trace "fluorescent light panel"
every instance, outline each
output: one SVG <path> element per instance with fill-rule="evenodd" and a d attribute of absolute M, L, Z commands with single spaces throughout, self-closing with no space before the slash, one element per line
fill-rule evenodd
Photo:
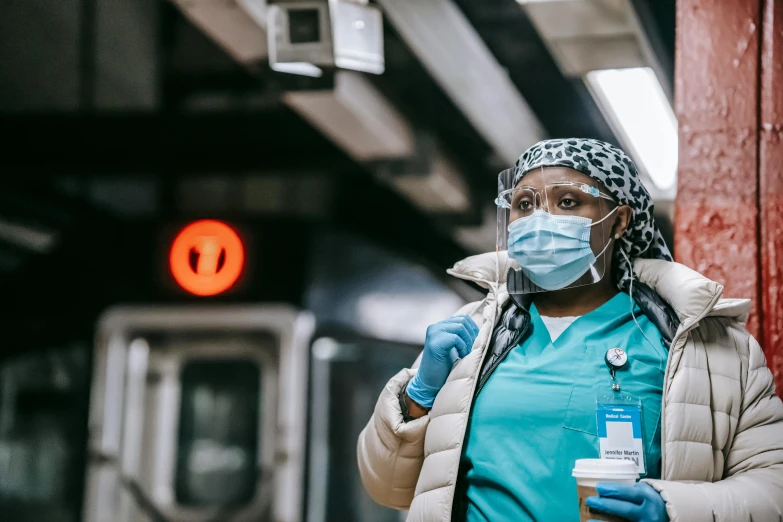
<path fill-rule="evenodd" d="M 270 65 L 271 69 L 280 72 L 305 76 L 318 78 L 323 75 L 322 69 L 312 64 L 304 62 L 290 62 L 288 63 L 275 63 Z"/>
<path fill-rule="evenodd" d="M 642 68 L 614 69 L 591 71 L 586 76 L 586 81 L 594 96 L 630 154 L 658 188 L 662 190 L 672 189 L 676 181 L 678 154 L 677 120 L 658 80 L 651 68 Z"/>

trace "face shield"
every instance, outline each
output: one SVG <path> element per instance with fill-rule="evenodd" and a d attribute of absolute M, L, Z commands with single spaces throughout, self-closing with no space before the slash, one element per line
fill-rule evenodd
<path fill-rule="evenodd" d="M 613 199 L 591 183 L 577 181 L 581 176 L 575 173 L 570 179 L 562 173 L 562 169 L 535 169 L 514 183 L 515 179 L 520 178 L 520 171 L 516 168 L 503 171 L 498 177 L 498 195 L 496 202 L 498 209 L 497 250 L 507 250 L 509 257 L 517 264 L 508 276 L 508 290 L 510 294 L 527 294 L 573 288 L 597 283 L 604 277 L 608 261 L 605 253 L 611 240 L 609 232 L 605 232 L 605 222 L 618 209 Z"/>

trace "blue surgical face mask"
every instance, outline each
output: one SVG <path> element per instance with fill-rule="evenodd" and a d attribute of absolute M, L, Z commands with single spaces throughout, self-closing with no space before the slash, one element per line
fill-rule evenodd
<path fill-rule="evenodd" d="M 593 252 L 590 243 L 591 228 L 609 217 L 617 208 L 595 224 L 591 219 L 585 217 L 553 215 L 542 210 L 536 210 L 531 216 L 518 219 L 509 225 L 508 248 L 509 256 L 519 264 L 524 274 L 536 285 L 547 291 L 563 289 L 578 280 L 593 266 L 597 258 Z M 609 242 L 598 255 L 602 255 L 608 247 Z"/>

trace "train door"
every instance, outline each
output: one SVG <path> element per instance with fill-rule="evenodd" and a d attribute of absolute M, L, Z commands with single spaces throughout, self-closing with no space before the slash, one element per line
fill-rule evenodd
<path fill-rule="evenodd" d="M 411 367 L 422 346 L 355 337 L 318 335 L 311 348 L 310 423 L 307 522 L 404 522 L 407 513 L 385 508 L 375 503 L 365 492 L 359 476 L 356 452 L 356 442 L 361 431 L 371 416 L 378 396 L 389 378 L 405 367 Z"/>
<path fill-rule="evenodd" d="M 277 306 L 226 306 L 212 309 L 200 307 L 115 309 L 106 314 L 99 323 L 91 394 L 87 480 L 83 519 L 87 522 L 183 521 L 192 522 L 266 521 L 293 522 L 301 520 L 306 437 L 308 350 L 314 322 L 308 313 Z"/>

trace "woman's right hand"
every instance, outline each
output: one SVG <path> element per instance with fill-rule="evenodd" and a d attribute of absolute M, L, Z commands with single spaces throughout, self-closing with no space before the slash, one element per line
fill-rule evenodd
<path fill-rule="evenodd" d="M 445 383 L 455 361 L 468 355 L 478 334 L 479 329 L 475 322 L 468 316 L 455 316 L 430 326 L 427 330 L 423 354 L 420 366 L 417 373 L 408 384 L 406 391 L 411 400 L 425 408 L 431 408 L 437 394 Z"/>

